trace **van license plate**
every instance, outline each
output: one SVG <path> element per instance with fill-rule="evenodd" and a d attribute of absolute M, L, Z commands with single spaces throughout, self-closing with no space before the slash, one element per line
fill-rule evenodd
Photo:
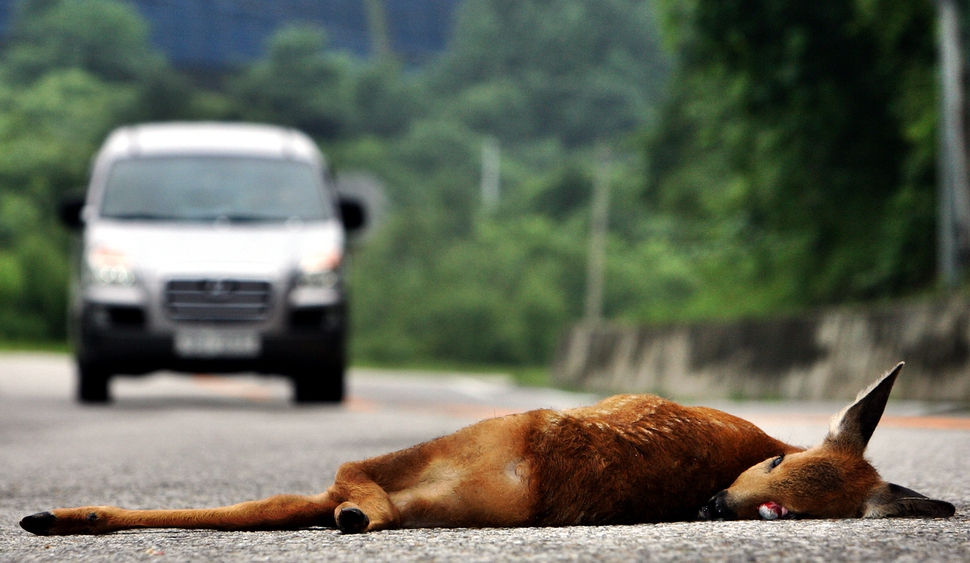
<path fill-rule="evenodd" d="M 250 331 L 226 331 L 210 329 L 198 329 L 196 330 L 184 330 L 176 333 L 174 343 L 175 352 L 179 357 L 194 358 L 217 358 L 230 357 L 237 358 L 256 357 L 261 351 L 261 341 L 258 334 Z"/>

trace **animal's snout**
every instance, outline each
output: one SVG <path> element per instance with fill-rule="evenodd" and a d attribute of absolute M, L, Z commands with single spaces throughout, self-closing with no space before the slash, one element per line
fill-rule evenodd
<path fill-rule="evenodd" d="M 701 508 L 698 514 L 698 519 L 709 520 L 732 520 L 736 518 L 736 514 L 726 505 L 727 490 L 722 490 L 709 500 L 707 504 Z"/>

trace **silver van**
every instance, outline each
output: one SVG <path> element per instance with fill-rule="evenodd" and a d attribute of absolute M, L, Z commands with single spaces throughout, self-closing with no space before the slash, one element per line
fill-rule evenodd
<path fill-rule="evenodd" d="M 82 233 L 70 300 L 69 329 L 78 367 L 78 399 L 83 402 L 108 402 L 111 379 L 115 374 L 138 375 L 162 369 L 194 373 L 252 372 L 290 376 L 298 402 L 338 402 L 344 397 L 347 315 L 343 274 L 346 232 L 363 225 L 363 209 L 355 202 L 338 200 L 324 158 L 312 140 L 296 130 L 264 125 L 229 123 L 165 123 L 123 127 L 111 133 L 96 156 L 86 197 L 61 203 L 61 220 Z"/>

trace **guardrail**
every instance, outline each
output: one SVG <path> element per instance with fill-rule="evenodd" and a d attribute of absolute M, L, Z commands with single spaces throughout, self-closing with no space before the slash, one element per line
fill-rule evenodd
<path fill-rule="evenodd" d="M 964 295 L 939 300 L 866 307 L 839 307 L 801 316 L 665 326 L 576 325 L 564 337 L 554 361 L 552 377 L 557 385 L 599 392 L 651 392 L 677 398 L 797 399 L 811 400 L 848 399 L 899 361 L 907 363 L 893 393 L 895 399 L 970 402 L 970 301 Z"/>

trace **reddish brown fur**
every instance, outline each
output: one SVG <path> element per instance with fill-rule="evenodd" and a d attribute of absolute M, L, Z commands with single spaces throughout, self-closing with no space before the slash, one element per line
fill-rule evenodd
<path fill-rule="evenodd" d="M 542 411 L 530 438 L 538 485 L 539 498 L 533 523 L 543 525 L 601 524 L 668 521 L 694 519 L 698 508 L 714 493 L 726 487 L 745 469 L 765 458 L 797 450 L 771 437 L 749 422 L 716 410 L 699 407 L 689 408 L 652 396 L 621 395 L 607 399 L 596 405 L 560 413 Z"/>
<path fill-rule="evenodd" d="M 749 422 L 714 409 L 682 406 L 651 395 L 618 395 L 589 407 L 564 411 L 538 410 L 480 422 L 449 435 L 400 451 L 340 466 L 333 485 L 323 494 L 305 497 L 286 495 L 214 509 L 178 510 L 128 510 L 112 507 L 65 508 L 29 516 L 20 525 L 37 534 L 105 533 L 122 529 L 144 527 L 207 528 L 229 530 L 288 529 L 315 526 L 337 527 L 346 532 L 421 527 L 550 526 L 652 522 L 695 519 L 700 508 L 713 494 L 730 516 L 757 518 L 757 505 L 768 500 L 786 505 L 791 511 L 821 517 L 856 517 L 866 515 L 927 515 L 924 496 L 883 482 L 854 444 L 867 442 L 869 437 L 846 439 L 846 432 L 832 434 L 823 445 L 806 451 L 773 439 Z M 922 508 L 897 507 L 900 496 Z M 945 506 L 931 505 L 937 516 L 946 512 Z M 772 460 L 784 455 L 784 462 L 771 468 Z M 861 426 L 851 421 L 845 427 Z"/>
<path fill-rule="evenodd" d="M 741 474 L 728 490 L 730 504 L 739 518 L 748 519 L 758 518 L 758 506 L 769 501 L 781 504 L 794 513 L 811 515 L 819 518 L 864 517 L 865 502 L 871 491 L 883 482 L 876 471 L 863 457 L 852 452 L 831 449 L 824 445 L 799 453 L 788 455 L 780 465 L 770 470 L 771 459 L 751 468 Z"/>

